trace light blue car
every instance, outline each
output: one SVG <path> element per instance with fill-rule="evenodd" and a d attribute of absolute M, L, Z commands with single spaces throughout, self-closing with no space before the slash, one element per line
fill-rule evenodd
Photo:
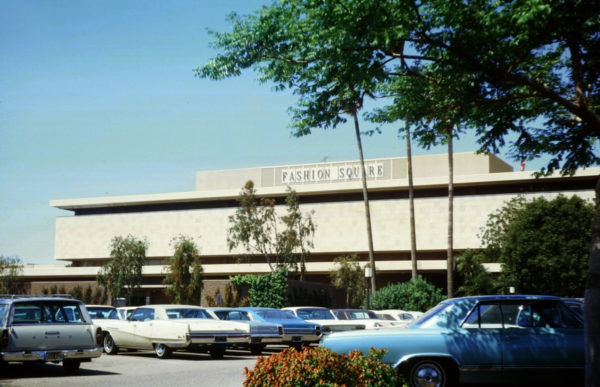
<path fill-rule="evenodd" d="M 307 322 L 296 316 L 289 311 L 281 310 L 272 308 L 256 307 L 244 307 L 238 309 L 244 310 L 251 314 L 256 320 L 280 324 L 283 328 L 283 334 L 282 341 L 283 343 L 300 349 L 302 345 L 307 345 L 319 342 L 322 333 L 320 324 Z"/>
<path fill-rule="evenodd" d="M 451 386 L 461 382 L 489 383 L 522 381 L 526 378 L 537 385 L 544 385 L 539 378 L 550 375 L 565 376 L 569 377 L 568 385 L 581 385 L 583 381 L 584 355 L 583 323 L 579 316 L 563 303 L 560 298 L 548 296 L 529 296 L 510 295 L 456 298 L 444 301 L 429 311 L 406 329 L 385 329 L 335 333 L 324 337 L 320 344 L 338 353 L 348 353 L 356 348 L 366 354 L 372 348 L 381 348 L 388 351 L 382 361 L 392 365 L 407 378 L 411 386 Z"/>

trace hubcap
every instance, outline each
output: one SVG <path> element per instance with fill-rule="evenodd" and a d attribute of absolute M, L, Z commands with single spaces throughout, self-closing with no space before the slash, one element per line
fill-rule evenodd
<path fill-rule="evenodd" d="M 166 347 L 164 345 L 160 344 L 159 343 L 156 347 L 156 352 L 159 357 L 164 355 L 166 350 Z"/>
<path fill-rule="evenodd" d="M 109 336 L 109 335 L 105 337 L 104 342 L 104 347 L 106 352 L 110 352 L 112 350 L 113 346 L 113 342 L 111 336 Z"/>
<path fill-rule="evenodd" d="M 415 371 L 415 380 L 417 385 L 421 387 L 438 387 L 442 386 L 444 381 L 442 372 L 435 364 L 425 363 L 418 367 Z"/>

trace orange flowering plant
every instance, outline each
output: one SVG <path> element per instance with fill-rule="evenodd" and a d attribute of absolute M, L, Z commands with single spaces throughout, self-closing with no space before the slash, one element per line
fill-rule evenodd
<path fill-rule="evenodd" d="M 271 387 L 290 386 L 328 386 L 332 387 L 355 386 L 398 386 L 400 382 L 399 378 L 394 368 L 380 361 L 386 351 L 372 348 L 367 356 L 357 350 L 346 354 L 340 355 L 324 347 L 307 347 L 302 351 L 297 351 L 293 348 L 289 348 L 268 357 L 259 357 L 253 370 L 244 369 L 245 380 L 243 386 L 248 387 L 267 386 Z"/>

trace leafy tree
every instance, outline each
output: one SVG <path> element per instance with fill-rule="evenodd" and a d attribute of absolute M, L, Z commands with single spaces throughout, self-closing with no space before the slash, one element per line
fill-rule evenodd
<path fill-rule="evenodd" d="M 488 215 L 486 224 L 482 229 L 482 234 L 477 236 L 481 239 L 484 249 L 483 253 L 484 255 L 483 260 L 486 262 L 499 262 L 501 250 L 506 241 L 506 233 L 508 228 L 511 223 L 527 204 L 527 200 L 522 195 L 509 199 L 500 209 Z"/>
<path fill-rule="evenodd" d="M 305 262 L 310 253 L 309 249 L 313 247 L 312 238 L 316 229 L 310 214 L 304 216 L 299 209 L 299 202 L 295 192 L 289 188 L 286 200 L 286 215 L 277 216 L 276 209 L 276 200 L 268 198 L 257 198 L 253 181 L 248 181 L 243 188 L 238 199 L 240 205 L 233 216 L 229 217 L 230 227 L 228 231 L 227 242 L 230 250 L 240 246 L 250 254 L 263 255 L 272 272 L 275 272 L 278 267 L 283 266 L 295 272 L 300 272 L 301 278 L 305 270 Z"/>
<path fill-rule="evenodd" d="M 436 305 L 446 298 L 442 293 L 441 289 L 436 287 L 425 280 L 419 275 L 416 282 L 410 281 L 387 285 L 387 286 L 379 289 L 372 295 L 371 302 L 372 309 L 399 309 L 413 311 L 425 311 Z"/>
<path fill-rule="evenodd" d="M 0 256 L 0 294 L 13 294 L 22 292 L 22 274 L 23 266 L 20 259 L 17 257 L 10 257 Z"/>
<path fill-rule="evenodd" d="M 97 282 L 108 290 L 113 299 L 125 295 L 129 303 L 135 289 L 141 287 L 142 279 L 142 268 L 145 262 L 148 243 L 145 241 L 139 240 L 129 234 L 127 237 L 118 236 L 113 238 L 111 242 L 111 260 L 101 267 L 97 278 Z"/>
<path fill-rule="evenodd" d="M 248 286 L 249 298 L 250 306 L 257 307 L 264 307 L 281 308 L 287 306 L 287 292 L 288 288 L 287 279 L 284 269 L 274 273 L 262 275 L 246 275 L 230 277 L 230 281 L 237 286 Z"/>
<path fill-rule="evenodd" d="M 363 303 L 365 286 L 366 284 L 363 269 L 360 265 L 357 255 L 344 255 L 334 258 L 334 261 L 338 266 L 336 270 L 330 273 L 331 281 L 336 288 L 344 290 L 346 293 L 346 307 L 356 307 Z"/>
<path fill-rule="evenodd" d="M 587 270 L 587 259 L 594 214 L 593 205 L 576 196 L 570 198 L 560 195 L 551 201 L 541 197 L 526 204 L 516 215 L 506 230 L 505 241 L 501 249 L 502 277 L 504 286 L 514 286 L 519 293 L 540 294 L 548 294 L 566 297 L 583 297 Z"/>
<path fill-rule="evenodd" d="M 174 255 L 170 258 L 168 271 L 163 281 L 166 286 L 165 292 L 170 299 L 172 303 L 181 304 L 200 304 L 201 297 L 201 293 L 203 286 L 203 270 L 195 243 L 190 239 L 184 236 L 180 236 L 172 240 L 172 245 L 174 245 Z"/>
<path fill-rule="evenodd" d="M 498 293 L 498 287 L 493 274 L 487 271 L 483 265 L 485 257 L 484 253 L 480 251 L 468 250 L 456 258 L 457 266 L 457 273 L 460 286 L 458 288 L 456 292 L 456 296 L 462 296 L 485 295 Z"/>

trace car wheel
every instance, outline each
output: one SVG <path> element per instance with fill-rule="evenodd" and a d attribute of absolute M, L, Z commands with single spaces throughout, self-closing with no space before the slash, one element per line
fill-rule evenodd
<path fill-rule="evenodd" d="M 213 359 L 220 359 L 224 357 L 226 351 L 226 347 L 225 346 L 221 346 L 213 345 L 215 346 L 211 346 L 210 351 L 209 349 L 210 354 Z"/>
<path fill-rule="evenodd" d="M 169 358 L 171 356 L 172 352 L 171 348 L 168 347 L 164 344 L 159 343 L 154 345 L 155 352 L 158 358 L 163 359 Z"/>
<path fill-rule="evenodd" d="M 114 342 L 113 338 L 112 337 L 109 333 L 106 333 L 104 337 L 103 348 L 105 353 L 109 355 L 114 355 L 118 353 L 119 349 Z"/>
<path fill-rule="evenodd" d="M 445 367 L 442 362 L 432 359 L 423 359 L 425 360 L 420 360 L 414 363 L 410 369 L 409 380 L 410 385 L 414 387 L 449 387 L 455 385 L 454 373 L 449 367 Z"/>
<path fill-rule="evenodd" d="M 80 367 L 81 361 L 77 360 L 69 359 L 65 359 L 63 362 L 63 366 L 64 370 L 68 373 L 74 373 L 78 371 Z"/>

